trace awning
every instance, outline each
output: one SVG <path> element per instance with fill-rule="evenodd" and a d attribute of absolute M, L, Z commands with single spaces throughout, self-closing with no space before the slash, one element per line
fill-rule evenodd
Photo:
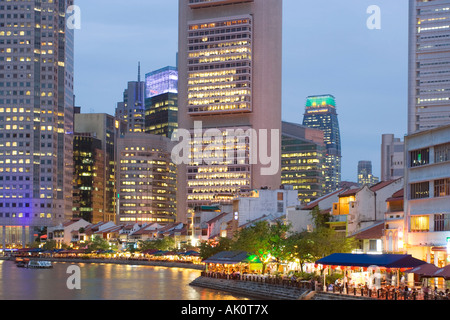
<path fill-rule="evenodd" d="M 434 273 L 432 277 L 445 278 L 445 280 L 450 280 L 450 265 L 443 268 L 439 269 Z"/>
<path fill-rule="evenodd" d="M 432 264 L 426 263 L 404 273 L 411 273 L 419 275 L 423 277 L 429 277 L 433 276 L 434 273 L 440 269 L 436 266 Z"/>
<path fill-rule="evenodd" d="M 397 268 L 414 268 L 421 265 L 425 264 L 426 262 L 414 258 L 410 255 L 382 254 L 381 255 L 375 254 L 343 254 L 337 253 L 316 261 L 316 264 L 336 266 L 372 267 Z"/>
<path fill-rule="evenodd" d="M 246 252 L 242 251 L 225 251 L 204 260 L 203 262 L 209 264 L 207 263 L 222 264 L 229 264 L 250 263 L 261 263 L 261 261 L 255 256 L 253 256 Z"/>

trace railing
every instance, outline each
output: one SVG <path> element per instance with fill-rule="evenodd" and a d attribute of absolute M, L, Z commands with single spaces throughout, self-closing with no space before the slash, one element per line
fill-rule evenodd
<path fill-rule="evenodd" d="M 203 277 L 229 280 L 260 283 L 275 285 L 285 287 L 289 287 L 303 289 L 307 289 L 314 290 L 314 285 L 309 281 L 302 281 L 275 276 L 271 276 L 267 275 L 266 276 L 250 274 L 230 274 L 215 272 L 202 272 L 201 275 Z"/>
<path fill-rule="evenodd" d="M 437 293 L 433 292 L 428 294 L 416 289 L 405 291 L 399 288 L 375 288 L 371 289 L 362 287 L 354 287 L 333 285 L 329 287 L 324 291 L 323 284 L 320 283 L 297 279 L 290 279 L 277 276 L 246 274 L 231 274 L 216 272 L 208 272 L 202 271 L 201 276 L 203 277 L 228 280 L 260 283 L 294 288 L 305 289 L 319 292 L 326 292 L 340 295 L 344 295 L 358 297 L 363 297 L 381 300 L 450 300 L 450 295 L 446 295 L 443 293 Z"/>

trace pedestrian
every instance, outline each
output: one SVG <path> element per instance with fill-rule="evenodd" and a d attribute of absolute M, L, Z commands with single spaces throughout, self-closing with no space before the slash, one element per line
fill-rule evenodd
<path fill-rule="evenodd" d="M 427 286 L 426 285 L 423 289 L 424 296 L 424 300 L 428 300 L 429 298 L 429 287 Z"/>

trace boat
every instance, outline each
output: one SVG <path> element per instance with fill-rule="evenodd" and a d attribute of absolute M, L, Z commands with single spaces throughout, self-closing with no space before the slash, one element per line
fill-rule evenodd
<path fill-rule="evenodd" d="M 21 261 L 17 262 L 17 267 L 22 268 L 41 269 L 46 269 L 53 268 L 53 266 L 51 262 L 49 261 L 43 261 L 34 260 L 30 261 Z"/>

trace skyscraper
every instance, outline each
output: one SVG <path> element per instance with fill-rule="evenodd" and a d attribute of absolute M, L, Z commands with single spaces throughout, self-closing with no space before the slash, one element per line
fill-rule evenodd
<path fill-rule="evenodd" d="M 66 9 L 74 2 L 69 0 L 56 0 L 52 1 L 0 1 L 0 198 L 0 233 L 4 243 L 18 242 L 27 243 L 32 240 L 35 227 L 51 226 L 71 217 L 72 209 L 72 169 L 73 115 L 74 99 L 73 88 L 74 78 L 73 59 L 74 31 L 66 26 Z"/>
<path fill-rule="evenodd" d="M 145 84 L 146 88 L 145 111 L 145 132 L 148 133 L 158 135 L 162 135 L 170 138 L 175 130 L 178 126 L 178 72 L 176 68 L 169 66 L 146 74 L 146 79 Z"/>
<path fill-rule="evenodd" d="M 74 137 L 74 174 L 73 178 L 74 182 L 73 197 L 73 217 L 82 219 L 90 223 L 94 224 L 105 221 L 106 206 L 105 195 L 106 180 L 105 177 L 105 153 L 102 148 L 102 144 L 101 140 L 95 138 L 92 134 L 76 133 Z"/>
<path fill-rule="evenodd" d="M 179 71 L 179 129 L 191 130 L 194 142 L 192 146 L 196 159 L 178 166 L 178 220 L 186 222 L 188 207 L 211 204 L 219 198 L 236 195 L 240 192 L 263 187 L 278 189 L 282 180 L 280 170 L 276 174 L 268 175 L 263 174 L 261 161 L 256 164 L 249 161 L 250 154 L 257 151 L 250 148 L 251 143 L 247 139 L 244 145 L 235 146 L 235 138 L 227 135 L 227 130 L 253 130 L 257 132 L 261 130 L 278 131 L 278 153 L 281 142 L 282 18 L 282 0 L 179 0 L 179 53 L 178 57 Z M 223 133 L 223 146 L 217 146 L 209 149 L 208 143 L 210 139 L 202 139 L 207 130 L 213 128 L 219 130 Z M 235 156 L 233 160 L 220 159 L 216 161 L 210 158 L 210 151 L 218 151 L 219 149 Z M 203 131 L 198 130 L 194 137 L 194 127 L 201 124 Z"/>
<path fill-rule="evenodd" d="M 342 156 L 341 151 L 341 143 L 340 130 L 337 112 L 336 109 L 336 101 L 334 96 L 330 95 L 321 95 L 317 96 L 311 96 L 307 98 L 305 115 L 304 113 L 303 125 L 312 128 L 321 129 L 324 133 L 324 141 L 326 146 L 325 173 L 325 193 L 331 193 L 338 189 L 341 181 L 341 160 Z"/>
<path fill-rule="evenodd" d="M 138 72 L 138 77 L 137 81 L 132 81 L 128 82 L 127 89 L 124 90 L 123 97 L 123 101 L 119 102 L 117 105 L 115 116 L 119 119 L 126 122 L 128 125 L 128 132 L 134 132 L 139 133 L 145 131 L 145 82 L 141 80 L 141 71 L 139 63 Z"/>
<path fill-rule="evenodd" d="M 92 113 L 88 114 L 75 114 L 75 134 L 80 135 L 89 136 L 101 142 L 101 149 L 104 154 L 102 158 L 104 162 L 103 166 L 99 164 L 96 167 L 97 171 L 103 168 L 105 172 L 97 172 L 98 176 L 104 176 L 103 211 L 103 221 L 116 221 L 117 206 L 116 191 L 117 186 L 115 182 L 116 176 L 117 158 L 116 151 L 118 138 L 128 130 L 127 124 L 111 115 L 102 113 L 96 114 Z M 85 148 L 84 144 L 78 144 L 80 147 Z M 80 150 L 75 149 L 75 153 L 79 154 Z"/>
<path fill-rule="evenodd" d="M 409 0 L 409 82 L 408 133 L 426 130 L 450 123 L 450 49 L 449 45 L 450 31 L 450 1 L 439 0 L 435 1 Z"/>
<path fill-rule="evenodd" d="M 358 166 L 358 183 L 361 188 L 365 185 L 371 186 L 379 182 L 379 178 L 374 176 L 373 177 L 372 168 L 372 162 L 370 161 L 359 161 Z"/>
<path fill-rule="evenodd" d="M 309 128 L 298 124 L 283 122 L 282 127 L 282 185 L 292 185 L 294 189 L 298 191 L 298 197 L 301 203 L 308 203 L 322 196 L 324 187 L 324 172 L 323 168 L 326 152 L 324 141 L 324 136 L 321 130 Z"/>

